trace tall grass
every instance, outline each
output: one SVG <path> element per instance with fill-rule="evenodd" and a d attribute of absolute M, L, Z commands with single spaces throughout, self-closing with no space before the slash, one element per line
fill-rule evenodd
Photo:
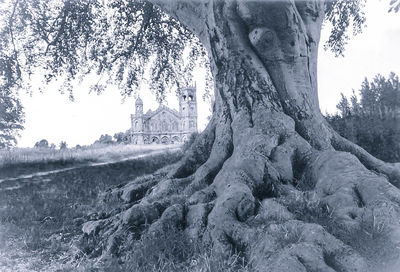
<path fill-rule="evenodd" d="M 0 183 L 0 271 L 30 271 L 57 271 L 47 267 L 55 265 L 62 267 L 63 259 L 69 259 L 73 257 L 68 254 L 70 249 L 74 246 L 74 241 L 81 233 L 82 223 L 89 220 L 91 216 L 104 216 L 98 214 L 99 194 L 110 187 L 125 183 L 139 176 L 151 173 L 171 163 L 178 161 L 182 156 L 182 152 L 163 152 L 163 153 L 142 158 L 117 162 L 118 163 L 82 167 L 63 172 L 53 173 L 43 177 L 34 177 L 25 181 L 16 180 L 11 182 L 17 185 L 13 190 L 3 190 L 7 182 Z"/>
<path fill-rule="evenodd" d="M 47 148 L 15 148 L 11 150 L 0 150 L 0 178 L 13 177 L 38 171 L 46 171 L 65 167 L 69 167 L 91 163 L 117 161 L 141 154 L 145 154 L 150 152 L 159 150 L 176 148 L 180 145 L 171 145 L 167 146 L 163 145 L 106 145 L 99 144 L 86 147 L 58 150 Z"/>
<path fill-rule="evenodd" d="M 157 235 L 146 234 L 134 244 L 123 265 L 118 266 L 111 264 L 109 271 L 117 271 L 124 272 L 128 271 L 147 272 L 212 272 L 216 271 L 221 272 L 247 272 L 251 271 L 251 264 L 247 263 L 244 257 L 237 253 L 232 252 L 224 257 L 217 254 L 208 246 L 199 241 L 194 241 L 182 230 L 174 228 L 167 228 L 165 231 Z"/>
<path fill-rule="evenodd" d="M 94 145 L 77 149 L 76 148 L 68 149 L 60 149 L 62 150 L 47 148 L 16 148 L 9 150 L 0 150 L 0 166 L 9 166 L 22 163 L 46 163 L 60 161 L 94 161 L 98 162 L 107 161 L 111 159 L 118 159 L 125 158 L 130 155 L 134 155 L 145 152 L 177 147 L 177 145 L 170 146 L 160 145 L 107 145 L 97 144 L 99 145 Z"/>
<path fill-rule="evenodd" d="M 127 248 L 123 256 L 109 258 L 100 262 L 93 262 L 93 260 L 85 259 L 78 265 L 65 265 L 58 271 L 63 272 L 81 272 L 85 271 L 110 272 L 247 272 L 254 271 L 250 265 L 241 254 L 233 252 L 224 256 L 215 253 L 210 246 L 200 241 L 195 241 L 188 237 L 184 230 L 179 228 L 171 227 L 156 235 L 148 234 L 144 234 L 138 241 L 130 241 L 131 246 Z"/>

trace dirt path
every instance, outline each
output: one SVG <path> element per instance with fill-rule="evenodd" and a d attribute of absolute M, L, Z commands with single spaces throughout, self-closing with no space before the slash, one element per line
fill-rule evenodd
<path fill-rule="evenodd" d="M 25 175 L 21 175 L 17 177 L 0 179 L 0 191 L 3 191 L 19 189 L 24 183 L 29 182 L 35 181 L 36 182 L 38 181 L 47 182 L 51 180 L 46 178 L 40 179 L 37 177 L 43 177 L 73 170 L 85 168 L 90 167 L 94 167 L 120 163 L 132 160 L 143 158 L 160 154 L 164 153 L 167 151 L 173 152 L 178 150 L 181 148 L 167 148 L 169 149 L 158 150 L 125 158 L 118 160 L 103 162 L 91 163 L 65 168 L 55 170 L 38 172 L 31 174 Z"/>
<path fill-rule="evenodd" d="M 176 152 L 179 148 L 167 150 L 159 150 L 126 158 L 116 161 L 104 162 L 37 173 L 6 179 L 0 180 L 0 272 L 55 271 L 54 264 L 59 265 L 66 258 L 70 257 L 68 252 L 74 245 L 74 239 L 80 235 L 82 222 L 86 221 L 89 214 L 95 212 L 98 204 L 98 195 L 108 188 L 119 184 L 123 184 L 139 176 L 151 173 L 164 166 L 176 162 L 181 156 L 181 152 Z"/>

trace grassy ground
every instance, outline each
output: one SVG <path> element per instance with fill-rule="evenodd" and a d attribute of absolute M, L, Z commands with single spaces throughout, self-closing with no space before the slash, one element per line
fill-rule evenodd
<path fill-rule="evenodd" d="M 81 232 L 82 223 L 90 219 L 87 215 L 95 212 L 98 194 L 111 186 L 127 182 L 143 174 L 151 173 L 168 164 L 176 162 L 183 154 L 178 151 L 173 151 L 138 159 L 128 160 L 107 164 L 86 166 L 51 174 L 11 180 L 4 180 L 0 182 L 0 272 L 16 271 L 57 271 L 54 267 L 63 263 L 67 259 L 71 257 L 66 254 L 74 245 L 74 240 Z M 142 150 L 128 147 L 126 151 L 114 146 L 87 151 L 81 154 L 71 152 L 67 158 L 84 158 L 83 161 L 89 161 L 119 160 L 136 154 L 149 152 L 155 148 Z M 30 151 L 18 151 L 16 155 L 9 153 L 15 159 L 2 158 L 3 168 L 21 168 L 20 164 L 28 163 L 53 162 L 57 163 L 64 158 L 62 154 L 43 153 L 46 155 L 36 156 Z"/>
<path fill-rule="evenodd" d="M 163 145 L 147 145 L 143 146 L 133 145 L 98 145 L 84 147 L 77 149 L 64 149 L 62 150 L 46 148 L 15 148 L 11 150 L 0 150 L 0 179 L 33 173 L 40 171 L 50 171 L 56 169 L 78 166 L 79 165 L 86 165 L 90 163 L 116 161 L 140 154 L 144 154 L 149 152 L 167 148 Z M 168 146 L 168 148 L 173 148 L 178 146 Z"/>
<path fill-rule="evenodd" d="M 97 196 L 111 187 L 129 182 L 139 176 L 151 173 L 180 159 L 182 155 L 182 151 L 172 151 L 135 159 L 129 159 L 132 155 L 147 154 L 164 146 L 149 146 L 149 149 L 139 149 L 134 146 L 121 151 L 122 146 L 112 146 L 87 151 L 86 155 L 75 153 L 69 157 L 86 158 L 81 164 L 77 163 L 71 165 L 78 167 L 64 171 L 26 178 L 22 177 L 14 179 L 0 178 L 0 272 L 32 272 L 36 271 L 47 272 L 133 272 L 193 272 L 229 272 L 233 271 L 242 272 L 252 271 L 252 261 L 234 252 L 226 259 L 221 259 L 205 246 L 194 243 L 182 229 L 173 229 L 156 236 L 144 235 L 129 246 L 122 259 L 101 263 L 87 257 L 79 240 L 83 223 L 91 220 L 98 219 L 121 203 L 102 203 Z M 332 233 L 357 250 L 370 260 L 389 256 L 393 245 L 388 244 L 385 235 L 385 225 L 374 222 L 366 222 L 358 237 L 347 237 L 341 233 Z M 335 223 L 330 218 L 329 212 L 311 197 L 286 204 L 288 210 L 301 220 L 321 225 L 330 232 Z M 3 167 L 20 169 L 22 163 L 31 163 L 44 164 L 54 161 L 55 168 L 62 157 L 61 153 L 53 154 L 48 149 L 41 158 L 31 150 L 25 153 L 20 150 L 15 154 L 11 154 L 15 159 L 8 158 L 8 162 L 3 162 Z M 286 236 L 282 238 L 282 246 L 299 240 L 299 236 Z M 380 250 L 363 252 L 367 248 L 374 248 Z M 92 162 L 111 161 L 115 162 L 101 164 Z M 23 160 L 21 154 L 29 154 Z M 48 170 L 48 166 L 41 167 Z"/>

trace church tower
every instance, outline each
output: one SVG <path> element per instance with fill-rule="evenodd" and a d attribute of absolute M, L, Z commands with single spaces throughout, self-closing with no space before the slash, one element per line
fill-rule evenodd
<path fill-rule="evenodd" d="M 133 116 L 132 114 L 131 123 L 132 140 L 136 142 L 136 144 L 142 144 L 144 143 L 143 132 L 143 102 L 140 97 L 138 97 L 135 103 L 135 113 Z"/>
<path fill-rule="evenodd" d="M 139 96 L 136 100 L 135 104 L 136 108 L 135 112 L 136 114 L 137 115 L 142 115 L 143 113 L 143 102 L 141 98 Z"/>
<path fill-rule="evenodd" d="M 181 118 L 182 116 L 181 123 L 181 127 L 183 132 L 190 134 L 197 131 L 197 108 L 196 87 L 191 85 L 190 87 L 180 88 L 179 93 L 179 103 Z"/>

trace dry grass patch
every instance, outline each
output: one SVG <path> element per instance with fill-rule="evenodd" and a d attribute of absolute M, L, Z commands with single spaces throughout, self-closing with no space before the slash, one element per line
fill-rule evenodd
<path fill-rule="evenodd" d="M 191 240 L 186 234 L 184 230 L 172 227 L 156 235 L 145 234 L 138 240 L 132 242 L 132 246 L 124 251 L 124 256 L 117 259 L 109 259 L 105 262 L 90 264 L 90 259 L 80 265 L 86 269 L 83 271 L 112 272 L 196 272 L 246 272 L 253 271 L 250 264 L 247 263 L 244 257 L 239 254 L 232 253 L 228 258 L 217 255 L 207 246 L 200 242 Z M 74 267 L 68 267 L 61 271 L 64 272 L 81 271 Z"/>
<path fill-rule="evenodd" d="M 91 163 L 117 161 L 138 155 L 160 150 L 167 150 L 181 147 L 178 145 L 145 145 L 141 146 L 137 145 L 125 145 L 121 144 L 109 145 L 104 145 L 98 144 L 86 147 L 66 149 L 36 148 L 16 148 L 9 150 L 0 150 L 0 178 L 10 177 L 14 177 L 19 175 L 33 173 L 39 171 L 48 171 L 56 169 L 83 165 Z"/>
<path fill-rule="evenodd" d="M 82 223 L 89 220 L 98 207 L 98 194 L 111 186 L 125 183 L 139 176 L 151 173 L 162 167 L 180 160 L 182 152 L 166 152 L 158 155 L 151 155 L 147 157 L 133 160 L 122 161 L 117 163 L 83 167 L 42 177 L 36 177 L 26 180 L 16 180 L 12 182 L 20 186 L 11 190 L 2 190 L 6 182 L 0 184 L 0 271 L 57 271 L 48 267 L 63 266 L 64 259 L 73 258 L 68 252 L 74 245 L 74 241 L 81 233 Z M 26 268 L 11 269 L 17 264 L 25 264 Z"/>

